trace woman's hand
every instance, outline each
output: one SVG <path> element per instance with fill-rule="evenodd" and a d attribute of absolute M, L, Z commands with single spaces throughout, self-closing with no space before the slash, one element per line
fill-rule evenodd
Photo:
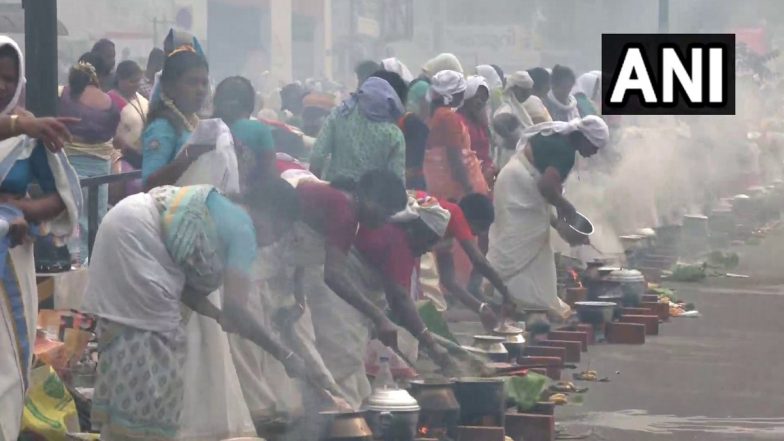
<path fill-rule="evenodd" d="M 28 236 L 29 226 L 26 220 L 22 217 L 21 217 L 14 220 L 9 223 L 8 237 L 10 238 L 10 243 L 12 248 L 22 244 L 25 242 Z"/>
<path fill-rule="evenodd" d="M 72 124 L 80 121 L 80 118 L 62 117 L 53 118 L 49 117 L 37 118 L 33 117 L 19 116 L 17 120 L 17 128 L 20 132 L 33 138 L 40 139 L 47 148 L 53 152 L 58 152 L 63 148 L 65 143 L 72 140 L 71 134 L 67 127 L 68 124 Z"/>
<path fill-rule="evenodd" d="M 575 207 L 568 201 L 564 199 L 562 203 L 557 207 L 558 219 L 566 221 L 568 223 L 572 222 L 576 217 L 577 212 Z"/>
<path fill-rule="evenodd" d="M 492 308 L 488 303 L 482 303 L 480 307 L 478 312 L 480 320 L 483 326 L 487 331 L 491 331 L 498 326 L 498 318 Z"/>
<path fill-rule="evenodd" d="M 397 334 L 398 330 L 396 326 L 387 318 L 385 318 L 376 323 L 376 327 L 377 339 L 383 344 L 396 350 L 398 350 L 397 341 Z"/>

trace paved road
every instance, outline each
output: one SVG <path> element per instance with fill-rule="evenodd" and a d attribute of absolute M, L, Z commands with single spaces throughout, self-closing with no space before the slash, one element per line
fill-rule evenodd
<path fill-rule="evenodd" d="M 750 279 L 712 279 L 703 283 L 674 285 L 683 299 L 695 302 L 703 316 L 695 319 L 687 318 L 674 319 L 661 326 L 661 335 L 649 338 L 644 346 L 595 345 L 590 348 L 585 360 L 590 360 L 591 367 L 612 378 L 612 383 L 592 385 L 584 405 L 559 409 L 558 420 L 569 433 L 591 432 L 591 440 L 625 441 L 629 440 L 682 441 L 784 439 L 784 299 L 784 233 L 779 231 L 766 238 L 760 246 L 739 248 L 743 264 L 735 272 L 752 275 Z"/>
<path fill-rule="evenodd" d="M 581 367 L 587 366 L 611 377 L 611 383 L 591 383 L 583 405 L 559 407 L 556 416 L 560 426 L 570 434 L 589 433 L 588 440 L 624 441 L 649 441 L 784 440 L 784 265 L 784 231 L 770 235 L 760 246 L 740 248 L 742 264 L 735 272 L 752 275 L 750 279 L 711 279 L 703 283 L 675 285 L 681 297 L 696 304 L 703 316 L 699 318 L 680 318 L 661 325 L 661 336 L 651 337 L 643 346 L 593 345 L 584 355 Z"/>

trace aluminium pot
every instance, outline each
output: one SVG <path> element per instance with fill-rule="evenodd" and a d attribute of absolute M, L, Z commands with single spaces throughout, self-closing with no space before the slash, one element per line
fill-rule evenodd
<path fill-rule="evenodd" d="M 473 345 L 488 357 L 491 361 L 498 362 L 506 362 L 509 358 L 509 353 L 504 344 L 506 338 L 502 337 L 489 335 L 475 335 Z"/>
<path fill-rule="evenodd" d="M 420 411 L 420 407 L 416 399 L 403 389 L 393 388 L 377 388 L 370 396 L 363 407 L 366 419 L 376 440 L 391 441 L 402 439 L 413 439 L 416 434 Z"/>
<path fill-rule="evenodd" d="M 323 441 L 373 441 L 373 433 L 364 417 L 362 412 L 342 411 L 327 411 L 318 413 L 324 418 L 326 430 L 319 439 Z"/>
<path fill-rule="evenodd" d="M 493 333 L 497 336 L 505 338 L 503 343 L 502 343 L 507 350 L 510 359 L 515 360 L 521 355 L 526 346 L 526 340 L 524 334 L 524 329 L 506 324 L 502 324 L 493 330 Z"/>
<path fill-rule="evenodd" d="M 607 276 L 607 280 L 615 285 L 615 287 L 603 295 L 611 295 L 620 296 L 623 306 L 630 307 L 638 307 L 641 301 L 647 286 L 644 277 L 640 271 L 629 269 L 620 269 L 612 272 Z"/>

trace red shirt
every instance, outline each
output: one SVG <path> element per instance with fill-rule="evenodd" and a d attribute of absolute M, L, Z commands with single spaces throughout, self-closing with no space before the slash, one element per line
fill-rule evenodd
<path fill-rule="evenodd" d="M 306 170 L 306 167 L 299 163 L 295 161 L 279 158 L 275 158 L 275 164 L 277 171 L 281 174 L 286 171 L 291 170 Z"/>
<path fill-rule="evenodd" d="M 378 229 L 368 229 L 360 226 L 354 245 L 366 260 L 381 272 L 386 277 L 404 288 L 409 293 L 411 286 L 411 278 L 417 261 L 416 257 L 412 254 L 407 235 L 401 227 L 393 223 L 389 223 Z"/>
<path fill-rule="evenodd" d="M 345 193 L 326 184 L 314 182 L 302 182 L 297 186 L 296 190 L 300 197 L 302 208 L 302 220 L 312 228 L 324 236 L 327 244 L 335 246 L 347 253 L 351 246 L 357 233 L 358 219 L 351 197 Z"/>
<path fill-rule="evenodd" d="M 445 199 L 437 198 L 440 206 L 450 212 L 450 219 L 443 239 L 449 239 L 454 238 L 460 241 L 470 240 L 474 238 L 474 234 L 459 205 L 451 202 Z M 421 191 L 416 193 L 416 198 L 423 198 L 427 196 L 427 193 Z"/>

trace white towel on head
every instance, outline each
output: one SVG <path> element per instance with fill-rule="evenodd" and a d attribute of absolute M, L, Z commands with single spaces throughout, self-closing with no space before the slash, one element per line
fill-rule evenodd
<path fill-rule="evenodd" d="M 568 122 L 557 121 L 541 123 L 527 129 L 523 132 L 517 147 L 518 151 L 522 150 L 531 138 L 539 133 L 545 136 L 549 136 L 553 134 L 559 134 L 566 135 L 578 131 L 582 133 L 595 147 L 600 148 L 605 146 L 609 138 L 609 130 L 607 125 L 602 118 L 594 115 L 590 115 L 583 118 L 576 118 Z"/>
<path fill-rule="evenodd" d="M 437 73 L 433 76 L 430 88 L 428 92 L 428 96 L 429 102 L 438 97 L 443 98 L 444 104 L 449 105 L 453 100 L 456 94 L 466 91 L 466 82 L 462 74 L 458 72 L 449 70 L 445 70 Z"/>

